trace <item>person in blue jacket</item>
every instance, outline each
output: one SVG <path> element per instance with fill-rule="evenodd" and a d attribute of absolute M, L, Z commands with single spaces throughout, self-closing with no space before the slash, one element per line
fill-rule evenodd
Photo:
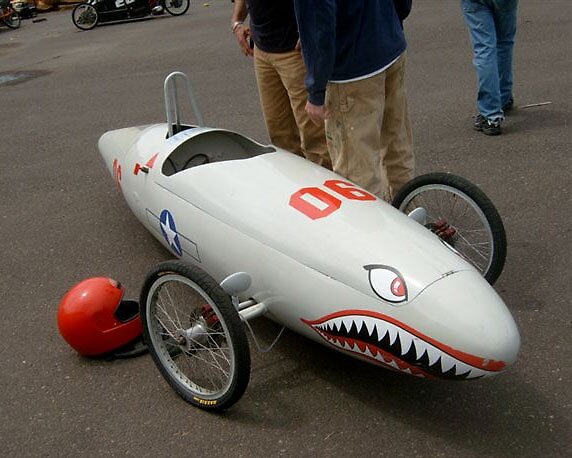
<path fill-rule="evenodd" d="M 311 119 L 317 124 L 325 122 L 326 137 L 334 171 L 354 182 L 386 201 L 390 201 L 403 185 L 413 177 L 414 161 L 411 126 L 408 111 L 404 81 L 405 73 L 406 42 L 401 21 L 411 8 L 411 0 L 295 0 L 295 8 L 305 65 L 307 72 L 305 83 L 308 94 L 306 109 Z"/>

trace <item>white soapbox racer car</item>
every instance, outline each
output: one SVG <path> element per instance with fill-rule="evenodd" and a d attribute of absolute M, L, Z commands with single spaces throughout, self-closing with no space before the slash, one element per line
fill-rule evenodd
<path fill-rule="evenodd" d="M 165 79 L 167 123 L 120 129 L 105 133 L 99 140 L 99 151 L 134 215 L 178 259 L 160 264 L 149 273 L 141 290 L 140 307 L 145 339 L 158 369 L 178 394 L 194 405 L 209 410 L 225 409 L 237 401 L 245 391 L 250 377 L 250 357 L 246 331 L 252 318 L 265 316 L 308 338 L 362 360 L 414 376 L 435 379 L 470 380 L 497 375 L 516 360 L 520 344 L 519 332 L 509 311 L 491 285 L 501 272 L 507 250 L 503 223 L 491 202 L 478 188 L 460 177 L 440 173 L 420 176 L 403 188 L 392 206 L 336 174 L 302 158 L 271 145 L 265 146 L 235 132 L 204 126 L 187 77 L 177 71 Z M 181 124 L 177 88 L 186 87 L 198 124 Z"/>

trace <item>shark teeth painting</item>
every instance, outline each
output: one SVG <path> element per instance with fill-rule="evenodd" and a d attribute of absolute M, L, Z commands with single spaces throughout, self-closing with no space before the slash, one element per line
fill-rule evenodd
<path fill-rule="evenodd" d="M 322 339 L 338 349 L 397 371 L 420 377 L 456 380 L 476 379 L 495 375 L 504 369 L 506 365 L 503 361 L 492 361 L 453 349 L 390 317 L 379 313 L 362 310 L 346 310 L 323 317 L 317 320 L 301 320 L 311 327 Z"/>

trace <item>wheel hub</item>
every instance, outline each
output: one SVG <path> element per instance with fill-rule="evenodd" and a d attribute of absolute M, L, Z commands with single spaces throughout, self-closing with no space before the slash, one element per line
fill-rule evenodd
<path fill-rule="evenodd" d="M 191 351 L 198 346 L 207 344 L 208 338 L 208 330 L 205 325 L 201 323 L 198 323 L 188 329 L 181 329 L 176 332 L 174 337 L 177 343 L 183 350 L 187 351 Z"/>

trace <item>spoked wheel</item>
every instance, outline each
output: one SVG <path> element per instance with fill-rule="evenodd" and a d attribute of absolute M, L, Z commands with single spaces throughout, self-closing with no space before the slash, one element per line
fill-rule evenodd
<path fill-rule="evenodd" d="M 9 13 L 9 16 L 3 18 L 2 21 L 6 26 L 12 29 L 16 29 L 20 27 L 21 25 L 21 18 L 18 12 L 15 11 L 11 6 L 7 6 L 6 9 L 5 13 Z"/>
<path fill-rule="evenodd" d="M 97 25 L 99 18 L 98 12 L 94 6 L 86 3 L 81 3 L 74 8 L 72 14 L 72 18 L 73 24 L 77 27 L 82 30 L 91 30 Z"/>
<path fill-rule="evenodd" d="M 435 233 L 482 273 L 486 280 L 492 285 L 500 275 L 505 263 L 507 246 L 505 230 L 501 219 L 491 200 L 475 185 L 461 177 L 445 173 L 431 173 L 414 178 L 402 188 L 392 202 L 395 207 L 407 214 L 419 207 L 424 208 L 427 213 L 426 226 Z"/>
<path fill-rule="evenodd" d="M 168 13 L 174 16 L 178 16 L 186 13 L 189 8 L 190 4 L 190 0 L 164 0 L 164 6 Z"/>
<path fill-rule="evenodd" d="M 148 274 L 141 293 L 141 315 L 144 328 L 144 338 L 155 363 L 167 381 L 181 397 L 190 403 L 207 410 L 224 410 L 240 399 L 246 389 L 250 375 L 250 355 L 245 329 L 229 297 L 213 279 L 201 269 L 176 261 L 168 261 L 158 265 Z"/>

